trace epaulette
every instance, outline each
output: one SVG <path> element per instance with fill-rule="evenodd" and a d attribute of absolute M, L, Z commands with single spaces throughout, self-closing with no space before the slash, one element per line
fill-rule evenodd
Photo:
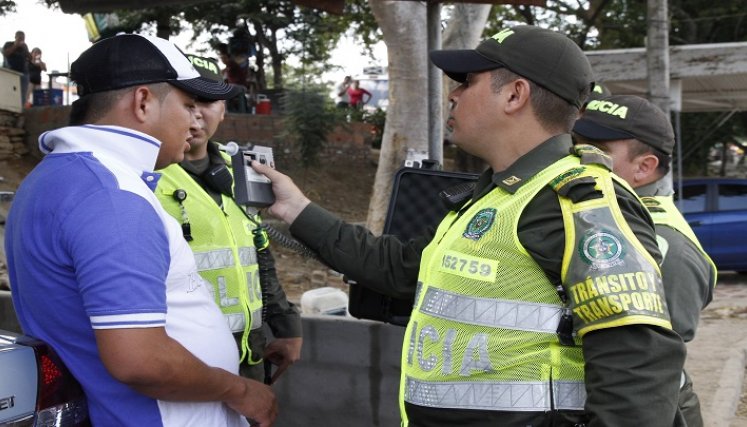
<path fill-rule="evenodd" d="M 581 201 L 603 197 L 603 192 L 598 188 L 596 178 L 586 173 L 586 167 L 582 166 L 578 166 L 570 169 L 554 178 L 548 184 L 559 196 L 569 198 L 573 203 L 577 203 Z"/>
<path fill-rule="evenodd" d="M 602 166 L 610 171 L 612 170 L 613 162 L 610 156 L 609 156 L 600 149 L 592 145 L 586 144 L 574 144 L 572 151 L 572 153 L 580 157 L 581 164 L 594 164 Z"/>
<path fill-rule="evenodd" d="M 644 205 L 648 210 L 650 212 L 655 213 L 666 212 L 664 208 L 661 207 L 661 203 L 654 197 L 640 197 Z"/>

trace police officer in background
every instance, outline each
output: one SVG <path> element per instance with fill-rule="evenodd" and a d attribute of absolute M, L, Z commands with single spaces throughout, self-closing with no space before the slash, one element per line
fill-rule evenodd
<path fill-rule="evenodd" d="M 674 330 L 687 342 L 693 339 L 698 325 L 700 312 L 712 299 L 717 276 L 716 266 L 703 249 L 689 225 L 674 205 L 671 185 L 664 178 L 669 171 L 675 139 L 671 124 L 665 113 L 645 99 L 637 96 L 619 95 L 590 102 L 581 119 L 576 122 L 573 132 L 577 142 L 591 144 L 605 151 L 613 160 L 615 173 L 627 181 L 641 198 L 656 223 L 657 240 L 664 259 L 661 267 L 667 302 Z M 683 372 L 679 403 L 684 422 L 688 427 L 703 426 L 699 400 L 693 390 L 690 378 Z"/>
<path fill-rule="evenodd" d="M 452 142 L 490 164 L 466 202 L 450 210 L 433 235 L 402 242 L 392 236 L 375 237 L 362 227 L 344 223 L 305 197 L 286 175 L 254 162 L 253 169 L 271 178 L 276 199 L 269 212 L 291 224 L 290 231 L 338 271 L 380 292 L 395 296 L 416 296 L 403 344 L 400 407 L 404 426 L 673 426 L 680 376 L 686 353 L 681 339 L 671 328 L 658 267 L 660 255 L 651 218 L 632 190 L 610 172 L 608 158 L 594 147 L 574 152 L 570 131 L 591 88 L 592 70 L 583 52 L 564 35 L 531 26 L 510 27 L 481 42 L 475 50 L 445 50 L 430 52 L 432 62 L 461 84 L 449 94 L 451 109 L 447 124 Z"/>
<path fill-rule="evenodd" d="M 196 107 L 197 120 L 191 129 L 190 148 L 183 161 L 161 170 L 162 175 L 156 191 L 157 197 L 167 212 L 181 223 L 184 236 L 194 252 L 200 275 L 213 286 L 215 302 L 221 309 L 235 337 L 241 356 L 240 372 L 242 376 L 260 381 L 273 382 L 292 364 L 300 359 L 302 342 L 300 314 L 295 306 L 289 302 L 277 278 L 274 259 L 270 251 L 266 233 L 260 226 L 261 220 L 258 214 L 248 212 L 233 200 L 233 180 L 229 156 L 221 152 L 217 143 L 209 141 L 224 118 L 225 102 L 197 98 Z M 214 60 L 188 55 L 191 62 L 204 78 L 222 82 L 218 65 Z M 266 322 L 275 338 L 268 344 L 262 327 Z M 279 367 L 270 379 L 269 365 L 263 364 L 263 358 Z"/>

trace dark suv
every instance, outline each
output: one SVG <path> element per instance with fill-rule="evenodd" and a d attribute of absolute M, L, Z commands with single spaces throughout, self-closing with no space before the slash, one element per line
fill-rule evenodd
<path fill-rule="evenodd" d="M 727 178 L 691 178 L 683 180 L 682 198 L 675 197 L 677 205 L 680 209 L 697 236 L 706 251 L 712 258 L 719 270 L 735 270 L 747 274 L 747 179 Z M 678 190 L 676 182 L 674 189 Z"/>

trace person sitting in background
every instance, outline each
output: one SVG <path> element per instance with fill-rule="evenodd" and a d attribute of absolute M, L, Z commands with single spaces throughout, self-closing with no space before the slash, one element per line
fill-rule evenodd
<path fill-rule="evenodd" d="M 31 107 L 31 95 L 33 94 L 34 90 L 41 89 L 41 71 L 47 72 L 46 64 L 41 60 L 42 53 L 41 48 L 36 47 L 31 50 L 31 58 L 28 65 L 29 73 L 29 87 L 26 99 L 28 100 L 26 106 Z"/>

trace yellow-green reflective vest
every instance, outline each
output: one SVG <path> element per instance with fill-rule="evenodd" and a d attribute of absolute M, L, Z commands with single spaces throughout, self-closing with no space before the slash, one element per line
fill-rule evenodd
<path fill-rule="evenodd" d="M 648 196 L 641 198 L 652 217 L 656 225 L 662 225 L 667 226 L 681 233 L 696 246 L 712 268 L 714 273 L 718 271 L 712 260 L 704 250 L 692 229 L 675 205 L 672 196 Z M 713 274 L 711 286 L 716 287 L 717 275 Z"/>
<path fill-rule="evenodd" d="M 252 231 L 256 226 L 246 216 L 241 209 L 230 197 L 222 196 L 223 210 L 218 206 L 213 198 L 206 192 L 178 164 L 173 164 L 160 171 L 162 175 L 156 191 L 156 195 L 166 211 L 182 224 L 182 209 L 172 194 L 178 189 L 186 191 L 187 197 L 182 203 L 191 228 L 193 239 L 189 244 L 193 251 L 200 275 L 212 285 L 215 302 L 222 311 L 233 333 L 243 332 L 241 350 L 241 360 L 247 359 L 251 365 L 260 362 L 252 359 L 248 339 L 249 331 L 262 327 L 262 297 L 260 285 L 256 250 L 254 244 Z"/>
<path fill-rule="evenodd" d="M 557 333 L 561 316 L 577 308 L 569 294 L 570 306 L 563 304 L 556 289 L 519 241 L 517 227 L 522 211 L 538 192 L 548 184 L 562 186 L 565 180 L 588 177 L 607 182 L 613 192 L 604 191 L 605 196 L 592 203 L 580 202 L 581 208 L 561 204 L 566 232 L 566 253 L 563 258 L 563 282 L 572 284 L 578 274 L 587 272 L 574 264 L 581 257 L 573 251 L 585 242 L 585 237 L 574 233 L 573 226 L 583 226 L 578 218 L 596 218 L 611 222 L 609 229 L 619 229 L 622 216 L 617 206 L 610 172 L 595 165 L 580 167 L 580 158 L 573 154 L 558 161 L 527 181 L 513 195 L 498 187 L 458 214 L 451 211 L 440 224 L 431 243 L 423 251 L 414 308 L 406 331 L 402 354 L 402 376 L 400 386 L 400 409 L 404 427 L 408 425 L 405 402 L 426 407 L 505 411 L 583 410 L 585 401 L 584 366 L 580 337 L 585 333 L 584 328 L 633 323 L 647 323 L 670 327 L 667 313 L 637 313 L 633 309 L 588 323 L 582 321 L 574 314 L 574 327 L 578 334 L 573 345 L 561 345 Z M 628 228 L 617 239 L 626 246 L 630 263 L 620 269 L 646 267 L 658 276 L 658 267 Z M 580 307 L 589 301 L 579 300 Z"/>

